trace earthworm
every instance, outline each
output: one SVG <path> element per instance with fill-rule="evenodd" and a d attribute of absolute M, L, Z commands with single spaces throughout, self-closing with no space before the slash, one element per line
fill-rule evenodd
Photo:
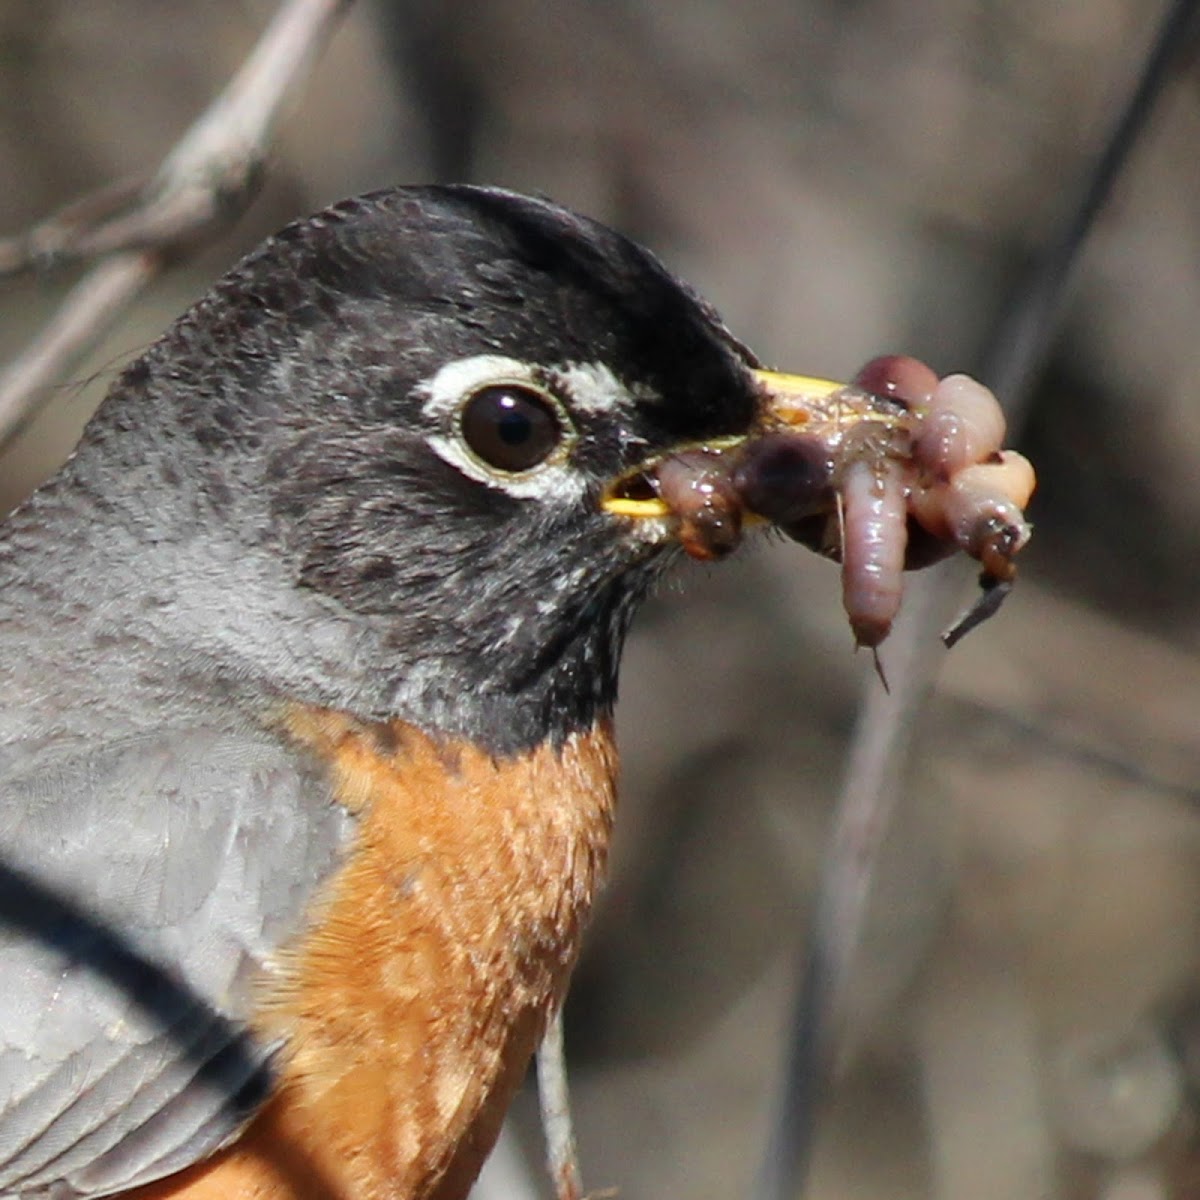
<path fill-rule="evenodd" d="M 927 400 L 914 406 L 919 421 L 913 435 L 912 461 L 943 482 L 973 464 L 982 463 L 998 452 L 1002 444 L 1006 428 L 1003 411 L 992 392 L 979 382 L 965 375 L 953 374 L 941 380 Z"/>
<path fill-rule="evenodd" d="M 741 536 L 744 503 L 731 477 L 729 457 L 713 450 L 697 449 L 679 453 L 662 462 L 656 472 L 659 495 L 679 521 L 677 537 L 690 557 L 707 561 L 723 557 L 737 547 Z"/>
<path fill-rule="evenodd" d="M 853 385 L 875 395 L 896 401 L 909 407 L 925 402 L 932 396 L 939 383 L 938 376 L 931 368 L 913 357 L 893 354 L 876 357 L 863 366 L 855 375 Z"/>
<path fill-rule="evenodd" d="M 842 528 L 842 571 L 843 601 L 857 645 L 875 648 L 887 637 L 900 606 L 903 587 L 902 579 L 907 538 L 907 510 L 905 494 L 905 467 L 885 454 L 874 459 L 856 458 L 845 465 L 840 477 Z"/>
<path fill-rule="evenodd" d="M 654 470 L 655 491 L 675 520 L 678 539 L 690 556 L 706 560 L 723 557 L 739 545 L 745 513 L 764 519 L 797 541 L 842 562 L 843 601 L 857 644 L 875 650 L 887 636 L 901 605 L 904 569 L 920 567 L 961 549 L 983 565 L 980 597 L 946 635 L 949 644 L 996 610 L 1015 577 L 1014 558 L 1032 532 L 1023 511 L 1035 485 L 1032 468 L 1020 454 L 1000 449 L 1005 430 L 1004 413 L 992 392 L 964 374 L 938 379 L 928 366 L 908 356 L 889 355 L 870 360 L 849 386 L 823 391 L 782 393 L 777 422 L 735 447 L 701 446 L 663 459 Z"/>
<path fill-rule="evenodd" d="M 820 552 L 827 515 L 835 505 L 833 449 L 821 437 L 802 432 L 764 434 L 753 439 L 741 450 L 732 472 L 733 486 L 748 510 L 767 520 L 793 539 Z"/>
<path fill-rule="evenodd" d="M 1034 489 L 1035 480 L 1032 467 L 1024 457 L 1015 451 L 1004 451 L 995 455 L 995 461 L 974 464 L 961 469 L 946 482 L 915 488 L 910 498 L 910 506 L 915 517 L 928 532 L 980 560 L 989 572 L 999 578 L 1010 578 L 1014 571 L 1010 558 L 1027 542 L 1031 532 L 1023 511 Z"/>

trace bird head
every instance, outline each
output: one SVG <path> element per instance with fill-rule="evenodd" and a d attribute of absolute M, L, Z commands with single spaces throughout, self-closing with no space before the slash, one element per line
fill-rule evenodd
<path fill-rule="evenodd" d="M 222 562 L 199 568 L 219 581 L 228 605 L 254 614 L 255 629 L 312 624 L 311 644 L 329 643 L 318 624 L 353 642 L 361 681 L 349 692 L 365 717 L 398 716 L 507 751 L 586 726 L 613 704 L 622 639 L 634 607 L 678 545 L 674 523 L 621 485 L 679 450 L 744 440 L 763 419 L 764 389 L 753 358 L 697 295 L 630 239 L 551 203 L 490 188 L 396 188 L 342 203 L 285 229 L 242 262 L 123 375 L 89 427 L 70 473 L 104 495 L 109 510 L 133 511 L 142 548 L 198 544 L 222 529 Z M 306 668 L 315 701 L 346 694 L 331 653 Z M 198 607 L 166 595 L 158 609 L 204 624 Z M 183 553 L 177 589 L 197 588 L 197 571 Z M 207 629 L 206 653 L 225 654 L 233 645 Z M 235 668 L 243 674 L 269 669 L 259 662 Z"/>

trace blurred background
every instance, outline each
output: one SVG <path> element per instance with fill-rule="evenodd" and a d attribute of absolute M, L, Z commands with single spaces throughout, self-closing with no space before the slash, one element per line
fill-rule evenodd
<path fill-rule="evenodd" d="M 1200 620 L 1200 93 L 1193 59 L 1169 90 L 1090 243 L 1021 444 L 1039 468 L 1035 537 L 1006 610 L 948 656 L 877 877 L 834 1103 L 820 1131 L 809 1195 L 850 1200 L 1200 1197 Z M 1010 287 L 1062 217 L 1143 57 L 1160 10 L 1142 0 L 732 0 L 362 1 L 351 12 L 280 138 L 260 198 L 231 234 L 158 283 L 0 463 L 0 510 L 9 508 L 62 460 L 114 373 L 248 247 L 288 220 L 350 193 L 401 181 L 472 180 L 546 193 L 640 238 L 701 289 L 768 363 L 839 378 L 882 351 L 915 353 L 943 372 L 973 368 Z M 641 615 L 623 675 L 624 802 L 612 880 L 568 1006 L 568 1040 L 586 1184 L 632 1197 L 745 1195 L 764 1141 L 815 874 L 868 661 L 852 653 L 835 568 L 788 544 L 764 543 L 711 572 L 691 565 Z M 0 233 L 14 233 L 98 185 L 153 168 L 242 60 L 276 7 L 272 0 L 0 0 Z M 7 282 L 0 291 L 0 361 L 11 358 L 53 310 L 71 275 Z M 528 1096 L 515 1118 L 533 1164 L 542 1156 Z"/>

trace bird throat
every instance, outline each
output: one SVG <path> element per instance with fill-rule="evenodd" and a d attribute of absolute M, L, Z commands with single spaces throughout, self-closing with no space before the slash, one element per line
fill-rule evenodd
<path fill-rule="evenodd" d="M 412 661 L 412 645 L 421 643 L 402 628 L 396 652 L 399 664 L 395 689 L 386 700 L 388 710 L 422 728 L 434 728 L 476 746 L 498 759 L 516 759 L 546 742 L 560 747 L 611 718 L 616 699 L 620 660 L 632 616 L 667 560 L 663 555 L 628 570 L 550 614 L 519 624 L 514 614 L 512 637 L 480 635 L 476 642 L 461 636 L 445 646 L 426 638 L 420 661 Z M 489 630 L 487 619 L 468 621 L 475 630 Z"/>

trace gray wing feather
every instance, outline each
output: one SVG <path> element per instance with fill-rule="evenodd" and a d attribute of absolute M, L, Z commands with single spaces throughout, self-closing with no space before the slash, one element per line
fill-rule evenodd
<path fill-rule="evenodd" d="M 166 1175 L 212 1153 L 241 1127 L 265 1094 L 271 1047 L 258 1046 L 245 1033 L 252 979 L 270 965 L 274 951 L 299 927 L 314 891 L 334 867 L 350 820 L 285 748 L 264 732 L 192 732 L 153 738 L 140 737 L 96 750 L 41 753 L 20 773 L 0 760 L 0 1022 L 0 1197 L 98 1197 Z"/>

